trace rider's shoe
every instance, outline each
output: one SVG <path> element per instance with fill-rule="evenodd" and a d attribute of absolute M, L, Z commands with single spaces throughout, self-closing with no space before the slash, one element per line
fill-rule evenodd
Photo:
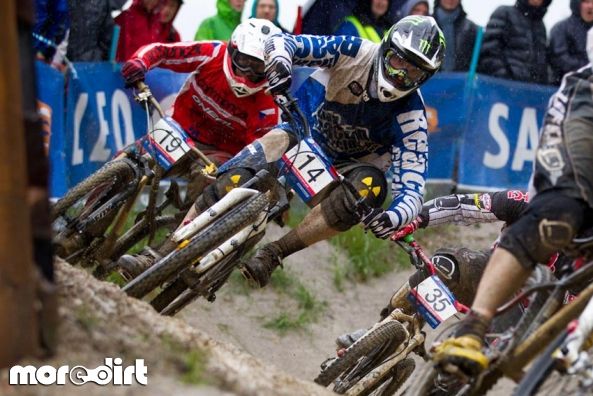
<path fill-rule="evenodd" d="M 354 331 L 350 333 L 343 334 L 336 338 L 335 342 L 338 350 L 343 349 L 347 349 L 365 334 L 368 330 L 363 328 L 364 329 L 359 329 Z"/>
<path fill-rule="evenodd" d="M 163 255 L 149 247 L 145 247 L 139 254 L 128 255 L 128 254 L 121 256 L 116 265 L 120 268 L 120 272 L 124 278 L 128 281 L 136 277 L 149 268 L 155 263 L 161 259 Z"/>
<path fill-rule="evenodd" d="M 272 273 L 276 268 L 282 264 L 282 253 L 280 248 L 274 243 L 270 243 L 257 250 L 256 254 L 248 261 L 245 264 L 241 271 L 244 277 L 248 280 L 253 282 L 260 287 L 263 287 L 267 285 L 270 279 Z"/>
<path fill-rule="evenodd" d="M 467 375 L 473 376 L 481 372 L 488 367 L 489 361 L 482 351 L 484 336 L 490 324 L 490 320 L 477 312 L 472 310 L 468 314 L 460 323 L 460 325 L 454 336 L 434 346 L 433 347 L 433 361 L 447 372 L 455 373 L 459 371 Z"/>
<path fill-rule="evenodd" d="M 433 359 L 434 363 L 446 371 L 454 373 L 457 369 L 461 370 L 464 374 L 472 376 L 478 374 L 488 367 L 488 359 L 482 351 L 482 344 L 481 340 L 472 335 L 465 335 L 448 339 L 433 347 Z"/>

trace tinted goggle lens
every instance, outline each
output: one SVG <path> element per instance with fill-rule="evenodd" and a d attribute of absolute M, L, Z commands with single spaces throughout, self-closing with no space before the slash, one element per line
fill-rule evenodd
<path fill-rule="evenodd" d="M 253 82 L 258 82 L 262 81 L 265 77 L 265 66 L 264 62 L 258 59 L 245 54 L 243 54 L 235 50 L 232 54 L 231 58 L 234 68 L 239 71 L 248 79 Z"/>
<path fill-rule="evenodd" d="M 387 78 L 399 89 L 408 90 L 418 86 L 427 78 L 429 73 L 412 64 L 408 61 L 399 53 L 392 50 L 388 50 L 385 55 L 384 60 L 384 64 Z"/>

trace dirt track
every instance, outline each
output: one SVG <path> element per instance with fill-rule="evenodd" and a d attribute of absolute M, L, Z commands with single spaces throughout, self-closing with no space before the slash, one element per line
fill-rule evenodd
<path fill-rule="evenodd" d="M 85 272 L 62 262 L 56 264 L 60 298 L 61 340 L 57 356 L 49 361 L 29 361 L 22 364 L 61 366 L 65 364 L 95 367 L 103 363 L 104 357 L 123 357 L 125 365 L 133 364 L 135 358 L 144 358 L 149 369 L 149 385 L 132 387 L 62 386 L 11 387 L 7 385 L 7 371 L 0 373 L 0 395 L 150 395 L 172 394 L 177 395 L 319 395 L 332 394 L 309 381 L 318 374 L 319 364 L 333 353 L 335 337 L 343 332 L 368 326 L 373 323 L 394 289 L 407 279 L 412 270 L 395 271 L 366 283 L 345 283 L 343 292 L 339 292 L 334 285 L 331 263 L 347 258 L 328 243 L 321 243 L 286 260 L 285 271 L 311 292 L 318 304 L 316 320 L 300 329 L 290 330 L 283 334 L 264 327 L 264 323 L 282 313 L 293 314 L 299 310 L 296 301 L 279 289 L 249 290 L 239 288 L 237 281 L 226 284 L 213 304 L 200 299 L 188 307 L 176 318 L 164 318 L 155 313 L 147 304 L 127 297 L 114 285 L 96 281 Z M 498 225 L 462 229 L 457 233 L 433 234 L 428 251 L 435 246 L 450 245 L 453 234 L 456 244 L 479 248 L 487 247 L 497 233 Z M 509 395 L 509 385 L 501 384 L 490 395 Z M 273 227 L 268 234 L 277 237 L 284 231 Z"/>
<path fill-rule="evenodd" d="M 406 280 L 413 271 L 409 269 L 396 271 L 362 284 L 347 283 L 344 292 L 338 292 L 333 284 L 331 262 L 348 259 L 330 244 L 322 242 L 285 260 L 284 270 L 301 280 L 304 285 L 313 290 L 317 298 L 325 302 L 326 307 L 318 321 L 304 329 L 282 333 L 262 327 L 266 320 L 283 312 L 294 312 L 294 302 L 284 296 L 269 289 L 254 290 L 245 295 L 226 288 L 220 291 L 219 296 L 215 302 L 197 301 L 183 311 L 179 316 L 192 326 L 203 330 L 217 340 L 233 343 L 253 355 L 301 379 L 311 380 L 318 374 L 319 364 L 334 353 L 334 341 L 337 336 L 347 331 L 367 327 L 376 321 L 380 310 L 384 307 L 394 290 Z M 478 249 L 487 248 L 496 237 L 501 224 L 493 224 L 476 227 L 461 227 L 433 241 L 420 241 L 433 246 L 465 246 Z M 511 384 L 500 381 L 500 385 L 489 394 L 494 396 L 510 394 Z M 267 238 L 280 236 L 284 231 L 277 227 L 272 227 Z M 429 340 L 437 333 L 429 331 Z M 456 242 L 449 240 L 454 234 Z M 417 360 L 418 365 L 424 364 L 421 360 Z"/>

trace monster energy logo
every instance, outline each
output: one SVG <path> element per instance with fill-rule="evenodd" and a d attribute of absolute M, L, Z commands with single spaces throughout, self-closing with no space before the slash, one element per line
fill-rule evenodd
<path fill-rule="evenodd" d="M 439 33 L 439 44 L 443 46 L 444 47 L 446 47 L 446 41 L 444 36 L 442 32 L 440 30 Z"/>
<path fill-rule="evenodd" d="M 430 51 L 431 45 L 427 40 L 423 39 L 421 39 L 420 42 L 420 51 L 425 54 L 426 54 Z"/>

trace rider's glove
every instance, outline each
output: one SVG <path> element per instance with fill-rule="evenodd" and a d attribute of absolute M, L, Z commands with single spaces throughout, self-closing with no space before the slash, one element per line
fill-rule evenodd
<path fill-rule="evenodd" d="M 134 85 L 137 81 L 144 81 L 145 75 L 147 71 L 147 67 L 141 59 L 136 59 L 127 60 L 122 67 L 121 72 L 125 81 L 126 86 L 130 86 Z"/>
<path fill-rule="evenodd" d="M 361 220 L 365 229 L 370 229 L 377 238 L 386 239 L 396 231 L 400 224 L 398 216 L 394 212 L 381 209 L 375 208 Z"/>
<path fill-rule="evenodd" d="M 292 64 L 290 60 L 282 56 L 276 56 L 267 61 L 265 71 L 268 82 L 268 88 L 266 92 L 273 94 L 278 94 L 286 92 L 290 88 L 292 80 L 291 76 L 292 68 Z"/>

